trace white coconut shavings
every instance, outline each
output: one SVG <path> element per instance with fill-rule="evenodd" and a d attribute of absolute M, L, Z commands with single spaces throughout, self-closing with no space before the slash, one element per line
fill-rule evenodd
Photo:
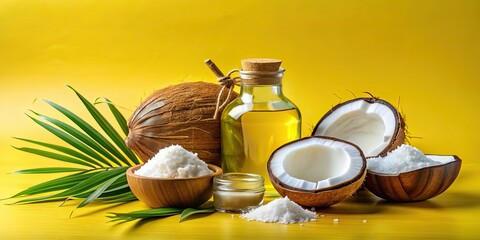
<path fill-rule="evenodd" d="M 387 156 L 383 157 L 372 158 L 367 160 L 367 169 L 380 173 L 391 174 L 398 174 L 404 172 L 412 171 L 426 167 L 438 165 L 442 164 L 442 162 L 436 161 L 429 158 L 424 155 L 421 151 L 414 147 L 404 144 L 397 148 L 393 151 L 388 153 Z"/>
<path fill-rule="evenodd" d="M 265 205 L 258 208 L 254 209 L 247 213 L 240 215 L 241 218 L 244 218 L 250 221 L 268 222 L 272 222 L 284 224 L 288 224 L 302 222 L 306 222 L 311 221 L 316 219 L 317 215 L 316 213 L 308 210 L 303 209 L 303 208 L 291 200 L 287 197 L 283 198 L 276 199 Z"/>
<path fill-rule="evenodd" d="M 196 153 L 195 154 L 178 145 L 172 145 L 172 146 L 162 149 L 152 158 L 139 169 L 134 172 L 136 175 L 148 177 L 165 178 L 190 178 L 208 175 L 213 173 L 213 171 L 209 169 L 207 164 L 203 161 L 199 159 Z"/>

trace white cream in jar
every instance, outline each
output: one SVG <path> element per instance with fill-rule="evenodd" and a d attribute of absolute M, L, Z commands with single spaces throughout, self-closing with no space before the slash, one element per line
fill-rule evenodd
<path fill-rule="evenodd" d="M 213 193 L 214 201 L 214 205 L 217 211 L 226 212 L 239 213 L 246 212 L 259 206 L 263 203 L 263 199 L 265 191 L 264 182 L 264 178 L 261 176 L 256 174 L 238 173 L 227 173 L 214 178 Z"/>

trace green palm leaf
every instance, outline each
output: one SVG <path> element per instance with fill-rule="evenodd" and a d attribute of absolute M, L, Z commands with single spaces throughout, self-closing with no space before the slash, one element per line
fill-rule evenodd
<path fill-rule="evenodd" d="M 138 199 L 131 193 L 130 192 L 129 196 L 121 197 L 119 197 L 115 199 L 105 201 L 106 204 L 111 204 L 124 203 L 128 202 L 137 201 Z"/>
<path fill-rule="evenodd" d="M 44 128 L 67 143 L 81 151 L 86 154 L 97 160 L 97 165 L 100 166 L 104 166 L 100 163 L 102 163 L 108 166 L 112 166 L 109 162 L 94 151 L 85 144 L 81 142 L 67 133 L 61 130 L 50 125 L 40 121 L 28 115 L 27 116 L 29 117 L 36 123 Z"/>
<path fill-rule="evenodd" d="M 117 213 L 111 212 L 110 214 L 112 215 L 107 216 L 107 217 L 112 219 L 111 222 L 118 221 L 130 221 L 140 219 L 156 218 L 163 217 L 171 216 L 179 214 L 185 209 L 181 208 L 153 208 L 155 209 L 151 209 L 135 211 L 127 213 Z"/>
<path fill-rule="evenodd" d="M 180 217 L 179 222 L 181 222 L 187 218 L 192 215 L 204 213 L 212 213 L 216 211 L 214 207 L 211 207 L 202 209 L 189 208 L 185 209 L 182 213 Z"/>
<path fill-rule="evenodd" d="M 86 192 L 86 191 L 94 189 L 103 183 L 111 178 L 115 177 L 120 174 L 124 174 L 127 168 L 128 167 L 120 167 L 100 172 L 70 188 L 62 192 L 55 194 L 54 195 L 54 196 L 59 197 L 65 196 L 66 197 Z"/>
<path fill-rule="evenodd" d="M 106 188 L 104 192 L 99 197 L 99 199 L 114 197 L 123 194 L 127 192 L 131 192 L 131 191 L 129 187 L 127 182 L 126 184 L 126 179 L 125 174 L 119 174 L 121 175 L 119 178 L 113 177 L 117 179 L 116 180 Z M 95 190 L 91 190 L 86 192 L 74 195 L 71 197 L 82 199 L 88 198 L 94 191 Z"/>
<path fill-rule="evenodd" d="M 15 149 L 37 155 L 43 156 L 48 158 L 71 163 L 82 165 L 94 168 L 95 166 L 79 159 L 56 153 L 43 150 L 25 147 L 17 148 L 19 147 L 14 147 Z M 90 162 L 100 167 L 102 167 L 102 165 L 97 163 L 96 161 Z"/>
<path fill-rule="evenodd" d="M 110 142 L 98 131 L 85 121 L 75 114 L 63 107 L 53 102 L 43 99 L 45 102 L 57 110 L 64 115 L 74 123 L 88 135 L 104 148 L 114 155 L 124 163 L 127 165 L 130 165 L 128 161 L 117 149 L 114 145 Z M 121 145 L 126 145 L 122 141 Z"/>
<path fill-rule="evenodd" d="M 100 195 L 99 195 L 97 199 L 102 200 L 107 200 L 115 198 L 115 199 L 122 196 L 119 196 L 123 194 L 129 193 L 131 192 L 129 187 L 115 190 L 111 190 L 111 187 L 109 187 Z M 76 198 L 84 199 L 90 196 L 93 192 L 93 191 L 83 194 L 79 195 L 72 196 Z"/>
<path fill-rule="evenodd" d="M 137 200 L 137 199 L 134 194 L 130 191 L 123 193 L 116 195 L 118 196 L 110 197 L 100 197 L 98 198 L 104 200 L 106 204 L 119 203 L 128 202 Z"/>
<path fill-rule="evenodd" d="M 35 198 L 31 198 L 22 200 L 16 202 L 17 204 L 24 203 L 30 203 L 41 202 L 52 198 L 57 199 L 67 199 L 75 195 L 85 193 L 89 191 L 93 191 L 100 187 L 103 183 L 115 177 L 120 174 L 124 173 L 127 167 L 120 167 L 110 170 L 106 170 L 93 175 L 89 178 L 61 192 L 45 196 Z"/>
<path fill-rule="evenodd" d="M 116 165 L 121 166 L 122 164 L 112 155 L 100 146 L 96 141 L 92 139 L 88 136 L 71 126 L 63 122 L 37 113 L 32 111 L 35 114 L 39 117 L 55 125 L 77 139 L 91 148 L 104 156 L 109 160 L 116 164 Z"/>
<path fill-rule="evenodd" d="M 58 173 L 71 172 L 75 172 L 86 171 L 86 169 L 80 168 L 70 168 L 56 167 L 53 167 L 49 168 L 37 168 L 20 170 L 12 172 L 12 174 L 41 174 Z"/>
<path fill-rule="evenodd" d="M 31 198 L 27 200 L 23 200 L 8 204 L 6 205 L 10 205 L 27 204 L 40 203 L 51 202 L 66 201 L 67 199 L 63 197 L 57 197 L 45 196 L 41 196 L 43 197 Z"/>
<path fill-rule="evenodd" d="M 45 182 L 35 185 L 24 190 L 12 196 L 11 198 L 34 195 L 39 194 L 66 189 L 74 186 L 80 182 L 85 180 L 96 174 L 95 172 L 82 173 L 82 174 L 78 173 L 62 177 Z"/>
<path fill-rule="evenodd" d="M 85 206 L 90 203 L 96 199 L 105 192 L 105 190 L 117 180 L 120 178 L 125 176 L 125 172 L 122 172 L 122 173 L 114 177 L 110 178 L 99 185 L 98 185 L 96 190 L 91 194 L 81 203 L 76 207 L 79 208 L 80 208 Z"/>
<path fill-rule="evenodd" d="M 77 208 L 83 207 L 98 199 L 108 203 L 126 202 L 136 200 L 128 185 L 125 172 L 128 167 L 140 162 L 135 155 L 126 145 L 120 135 L 97 109 L 72 87 L 68 86 L 76 94 L 100 128 L 105 132 L 105 136 L 91 125 L 77 115 L 63 107 L 51 101 L 43 100 L 66 117 L 75 124 L 73 126 L 63 121 L 32 111 L 33 115 L 27 115 L 34 122 L 72 147 L 68 147 L 24 138 L 14 138 L 46 149 L 23 147 L 14 147 L 18 150 L 72 164 L 79 165 L 85 168 L 73 167 L 47 167 L 18 170 L 12 173 L 19 174 L 39 174 L 74 173 L 41 183 L 30 187 L 15 194 L 10 198 L 24 198 L 12 204 L 25 204 L 54 201 L 64 201 L 78 198 L 82 199 Z M 102 98 L 108 105 L 111 113 L 115 118 L 121 129 L 123 134 L 128 135 L 128 128 L 125 118 L 108 99 Z"/>
<path fill-rule="evenodd" d="M 197 214 L 206 213 L 211 213 L 215 212 L 215 209 L 208 201 L 207 206 L 200 206 L 198 209 L 194 208 L 157 208 L 135 211 L 127 213 L 117 213 L 111 212 L 106 216 L 111 219 L 111 222 L 121 221 L 122 222 L 127 222 L 135 220 L 140 220 L 154 218 L 161 218 L 181 214 L 179 222 L 181 222 L 190 216 Z"/>
<path fill-rule="evenodd" d="M 106 119 L 94 106 L 94 105 L 87 100 L 79 93 L 75 89 L 71 88 L 73 87 L 67 86 L 72 89 L 80 99 L 89 112 L 99 125 L 104 131 L 117 145 L 135 164 L 139 163 L 138 159 L 132 151 L 125 145 L 124 141 L 119 134 Z"/>
<path fill-rule="evenodd" d="M 104 101 L 103 102 L 104 103 L 108 104 L 108 106 L 115 118 L 120 127 L 125 135 L 127 136 L 129 132 L 129 127 L 128 129 L 127 121 L 124 117 L 119 111 L 116 107 L 109 99 L 105 98 L 100 98 Z M 101 103 L 102 103 L 102 102 L 97 102 L 94 104 Z"/>
<path fill-rule="evenodd" d="M 14 137 L 14 139 L 15 139 L 31 143 L 48 148 L 55 150 L 59 152 L 64 153 L 71 156 L 79 159 L 89 163 L 95 163 L 96 161 L 86 155 L 72 149 L 65 147 L 53 144 L 46 143 L 28 139 Z M 93 167 L 95 166 L 89 164 L 88 166 Z"/>

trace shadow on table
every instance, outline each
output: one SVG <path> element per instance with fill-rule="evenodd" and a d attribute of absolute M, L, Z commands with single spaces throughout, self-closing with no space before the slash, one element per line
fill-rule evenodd
<path fill-rule="evenodd" d="M 341 203 L 332 206 L 328 208 L 321 209 L 317 209 L 317 212 L 325 213 L 338 214 L 372 214 L 382 212 L 386 207 L 378 204 L 381 199 L 375 196 L 366 190 L 362 189 L 357 191 L 353 196 Z"/>
<path fill-rule="evenodd" d="M 103 213 L 108 212 L 109 209 L 114 209 L 119 206 L 126 204 L 128 204 L 128 202 L 124 202 L 124 203 L 113 204 L 105 205 L 100 205 L 100 204 L 97 206 L 105 206 L 94 210 L 87 210 L 86 208 L 80 209 L 74 209 L 70 218 L 77 218 L 89 216 L 89 215 L 99 213 Z M 93 203 L 92 206 L 96 204 L 94 203 Z"/>
<path fill-rule="evenodd" d="M 418 208 L 429 209 L 456 208 L 473 208 L 480 207 L 480 193 L 458 192 L 446 192 L 441 195 L 426 201 L 412 202 L 407 203 L 386 201 L 376 196 L 364 189 L 357 191 L 354 196 L 341 203 L 328 208 L 321 209 L 317 209 L 317 212 L 339 214 L 371 214 L 383 212 L 389 209 L 393 206 L 398 207 Z"/>
<path fill-rule="evenodd" d="M 453 193 L 445 193 L 445 194 L 450 197 L 446 199 L 440 203 L 439 203 L 442 207 L 449 208 L 466 208 L 479 207 L 480 205 L 480 193 L 455 192 L 451 192 Z"/>
<path fill-rule="evenodd" d="M 152 222 L 155 222 L 162 221 L 163 218 L 167 218 L 165 217 L 157 217 L 159 218 L 154 217 L 152 218 L 150 218 L 138 220 L 134 220 L 129 222 L 121 221 L 113 222 L 111 227 L 114 228 L 116 228 L 125 225 L 126 223 L 128 228 L 127 233 L 129 233 L 134 232 L 141 228 L 145 225 L 147 225 Z M 168 216 L 171 217 L 173 216 Z"/>
<path fill-rule="evenodd" d="M 134 231 L 141 228 L 143 226 L 151 222 L 160 220 L 163 218 L 152 218 L 148 219 L 144 219 L 135 221 L 133 225 L 131 226 L 130 231 Z"/>
<path fill-rule="evenodd" d="M 130 231 L 135 231 L 141 228 L 145 225 L 149 224 L 150 222 L 157 221 L 161 221 L 162 218 L 167 218 L 165 217 L 157 217 L 153 218 L 150 218 L 146 219 L 138 220 L 133 221 L 134 224 L 131 226 Z M 186 222 L 197 219 L 203 218 L 213 213 L 201 213 L 203 214 L 198 214 L 191 216 L 181 222 Z M 179 218 L 180 215 L 175 215 Z M 123 223 L 121 222 L 117 223 L 119 224 Z M 173 216 L 169 216 L 167 217 L 171 217 Z"/>
<path fill-rule="evenodd" d="M 406 203 L 392 202 L 381 200 L 378 203 L 379 206 L 388 206 L 409 207 L 429 209 L 455 208 L 472 208 L 480 206 L 480 194 L 463 192 L 446 192 L 448 193 L 443 193 L 441 197 L 440 196 L 427 200 L 423 201 Z"/>
<path fill-rule="evenodd" d="M 387 211 L 396 211 L 391 207 L 410 208 L 435 209 L 460 208 L 472 209 L 480 207 L 480 194 L 463 192 L 443 193 L 441 197 L 434 198 L 429 200 L 417 202 L 404 203 L 387 201 L 377 197 L 366 190 L 361 189 L 354 196 L 339 204 L 337 204 L 328 208 L 321 209 L 317 209 L 317 212 L 331 214 L 374 214 Z"/>

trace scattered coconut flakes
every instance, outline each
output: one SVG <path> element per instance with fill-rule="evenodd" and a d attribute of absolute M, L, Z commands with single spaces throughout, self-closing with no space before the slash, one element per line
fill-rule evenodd
<path fill-rule="evenodd" d="M 339 223 L 339 219 L 338 218 L 334 218 L 336 219 L 333 219 L 334 224 L 335 223 Z"/>
<path fill-rule="evenodd" d="M 325 217 L 326 215 L 325 214 L 321 214 L 320 217 Z"/>
<path fill-rule="evenodd" d="M 425 167 L 439 165 L 443 163 L 429 158 L 425 155 L 418 149 L 412 146 L 404 144 L 390 152 L 384 157 L 370 158 L 367 162 L 367 168 L 370 170 L 381 173 L 393 174 L 397 174 L 414 170 L 420 169 Z"/>
<path fill-rule="evenodd" d="M 365 219 L 361 222 L 365 223 L 369 222 Z"/>
<path fill-rule="evenodd" d="M 288 224 L 300 222 L 307 222 L 317 218 L 317 213 L 304 209 L 300 206 L 291 200 L 287 197 L 283 198 L 276 199 L 265 205 L 258 208 L 252 210 L 244 214 L 240 215 L 241 218 L 244 218 L 250 221 L 254 220 L 261 222 L 272 222 L 284 224 Z"/>

